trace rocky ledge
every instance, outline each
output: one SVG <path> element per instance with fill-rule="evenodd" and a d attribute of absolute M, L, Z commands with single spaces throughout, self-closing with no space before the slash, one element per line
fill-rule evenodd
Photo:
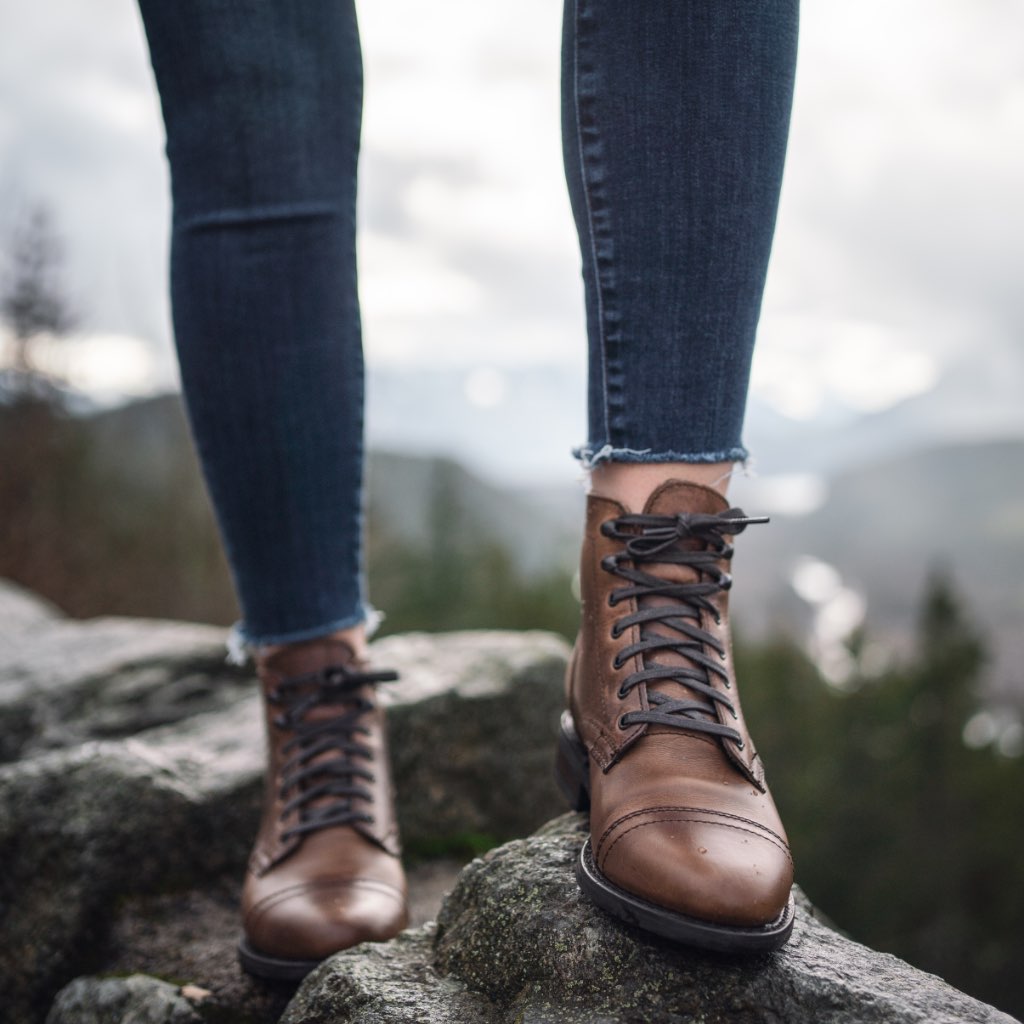
<path fill-rule="evenodd" d="M 435 923 L 381 947 L 362 947 L 331 959 L 304 983 L 283 1015 L 285 1024 L 343 1021 L 355 1024 L 410 1024 L 427 1021 L 449 1024 L 626 1024 L 769 1024 L 807 1022 L 818 1024 L 1008 1022 L 1012 1019 L 893 957 L 872 951 L 843 937 L 822 922 L 802 895 L 793 940 L 780 952 L 742 960 L 703 954 L 660 941 L 614 922 L 583 899 L 574 881 L 572 866 L 586 831 L 583 816 L 565 815 L 526 839 L 509 843 L 466 866 Z"/>
<path fill-rule="evenodd" d="M 14 587 L 0 585 L 0 1017 L 15 1024 L 271 1024 L 326 1024 L 616 1022 L 1006 1022 L 1012 1019 L 891 957 L 855 944 L 829 928 L 802 899 L 793 941 L 777 954 L 738 961 L 667 945 L 613 922 L 580 897 L 571 869 L 586 826 L 577 814 L 554 819 L 561 806 L 549 777 L 566 646 L 550 634 L 474 633 L 389 638 L 376 644 L 377 662 L 398 667 L 404 681 L 391 691 L 390 717 L 403 828 L 411 859 L 420 926 L 385 945 L 359 947 L 330 959 L 297 989 L 259 984 L 239 972 L 234 958 L 237 889 L 258 812 L 262 746 L 256 697 L 249 673 L 223 663 L 223 630 L 122 618 L 74 622 Z M 532 831 L 475 859 L 454 878 L 452 855 Z"/>

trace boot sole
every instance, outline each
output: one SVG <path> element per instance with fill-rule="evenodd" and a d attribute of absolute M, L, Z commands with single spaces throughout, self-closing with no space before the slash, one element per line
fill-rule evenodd
<path fill-rule="evenodd" d="M 322 960 L 294 960 L 272 957 L 256 951 L 244 937 L 238 944 L 237 952 L 240 965 L 248 974 L 267 980 L 286 982 L 297 982 L 302 980 L 324 961 Z"/>
<path fill-rule="evenodd" d="M 581 890 L 595 905 L 623 922 L 677 943 L 715 952 L 731 954 L 752 954 L 773 951 L 783 946 L 790 939 L 795 919 L 795 904 L 791 893 L 784 909 L 774 921 L 756 927 L 740 927 L 717 924 L 689 916 L 652 903 L 618 886 L 603 875 L 594 862 L 591 843 L 588 837 L 575 864 L 575 874 Z M 590 808 L 588 754 L 576 732 L 570 712 L 562 713 L 555 771 L 557 784 L 574 810 L 586 812 Z"/>

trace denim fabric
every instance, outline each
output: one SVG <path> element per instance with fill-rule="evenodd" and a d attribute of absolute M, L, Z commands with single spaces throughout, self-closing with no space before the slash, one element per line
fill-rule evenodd
<path fill-rule="evenodd" d="M 172 184 L 171 292 L 175 334 L 186 406 L 240 599 L 246 640 L 270 643 L 313 636 L 359 622 L 366 616 L 361 567 L 361 514 L 363 375 L 360 320 L 356 288 L 355 227 L 356 170 L 361 116 L 362 65 L 354 6 L 347 0 L 140 0 L 163 111 Z"/>
<path fill-rule="evenodd" d="M 582 250 L 589 347 L 589 441 L 576 452 L 587 466 L 608 459 L 631 462 L 720 462 L 746 459 L 741 434 L 753 347 L 775 222 L 791 109 L 797 38 L 798 0 L 566 0 L 564 12 L 562 114 L 565 169 Z"/>
<path fill-rule="evenodd" d="M 171 294 L 176 341 L 188 414 L 242 606 L 241 638 L 252 644 L 308 638 L 361 621 L 368 615 L 362 579 L 363 370 L 353 237 L 363 74 L 353 0 L 139 0 L 165 119 L 172 186 Z M 563 117 L 566 172 L 582 248 L 590 352 L 589 441 L 579 454 L 586 461 L 726 461 L 745 457 L 740 437 L 752 346 L 775 218 L 788 123 L 795 52 L 797 0 L 566 0 L 563 46 Z"/>

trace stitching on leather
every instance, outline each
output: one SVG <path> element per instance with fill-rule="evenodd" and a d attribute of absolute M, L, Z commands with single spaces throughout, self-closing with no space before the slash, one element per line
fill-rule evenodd
<path fill-rule="evenodd" d="M 376 889 L 383 894 L 395 897 L 400 902 L 404 901 L 400 890 L 386 882 L 373 879 L 345 879 L 339 878 L 300 883 L 268 895 L 256 903 L 250 909 L 246 919 L 255 919 L 277 904 L 295 896 L 320 889 L 343 888 L 363 888 Z"/>
<path fill-rule="evenodd" d="M 693 822 L 714 825 L 741 831 L 766 841 L 775 846 L 782 851 L 792 865 L 792 858 L 788 849 L 779 843 L 772 837 L 761 832 L 724 822 L 688 816 L 682 817 L 671 817 L 654 819 L 636 824 L 622 832 L 611 844 L 601 857 L 602 870 L 616 844 L 632 831 L 645 827 L 652 824 L 670 822 Z"/>
<path fill-rule="evenodd" d="M 788 845 L 782 837 L 767 826 L 746 817 L 708 808 L 687 806 L 669 805 L 662 805 L 631 812 L 616 819 L 607 826 L 597 843 L 598 852 L 614 830 L 623 823 L 639 816 L 665 812 L 680 812 L 710 815 L 720 818 L 725 818 L 750 825 L 774 838 L 784 848 L 788 850 Z"/>

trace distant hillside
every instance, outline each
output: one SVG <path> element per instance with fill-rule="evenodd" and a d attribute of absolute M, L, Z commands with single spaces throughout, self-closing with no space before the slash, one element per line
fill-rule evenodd
<path fill-rule="evenodd" d="M 228 623 L 238 615 L 178 396 L 168 395 L 87 416 L 34 416 L 19 424 L 13 408 L 0 406 L 0 574 L 48 597 L 73 614 L 84 616 L 112 612 Z M 897 649 L 906 649 L 926 576 L 932 567 L 945 567 L 992 642 L 991 692 L 1024 694 L 1024 441 L 1003 441 L 940 447 L 845 472 L 830 480 L 826 503 L 805 518 L 775 516 L 772 525 L 749 530 L 739 541 L 733 597 L 740 634 L 756 636 L 780 630 L 805 636 L 811 621 L 810 609 L 791 586 L 792 569 L 801 557 L 810 555 L 834 566 L 846 584 L 866 596 L 868 636 Z M 488 484 L 450 459 L 374 452 L 368 470 L 371 594 L 384 608 L 401 606 L 405 623 L 417 621 L 415 607 L 449 601 L 451 616 L 483 621 L 505 616 L 522 626 L 525 606 L 532 603 L 532 621 L 566 630 L 573 615 L 567 581 L 576 563 L 582 495 L 579 487 L 520 489 Z M 734 493 L 751 514 L 760 510 L 744 496 L 740 479 Z"/>
<path fill-rule="evenodd" d="M 578 556 L 578 523 L 564 513 L 563 506 L 572 503 L 547 501 L 544 494 L 504 488 L 485 482 L 453 460 L 445 458 L 408 456 L 374 450 L 369 457 L 367 476 L 370 534 L 379 531 L 419 547 L 428 544 L 437 529 L 454 531 L 466 546 L 497 542 L 509 552 L 518 570 L 528 576 L 561 568 L 573 572 Z M 582 509 L 582 491 L 578 492 L 576 504 Z"/>
<path fill-rule="evenodd" d="M 46 403 L 0 406 L 0 461 L 4 486 L 0 498 L 0 577 L 7 577 L 47 597 L 73 615 L 123 614 L 161 616 L 227 624 L 237 618 L 237 608 L 179 396 L 165 395 L 84 416 L 69 415 Z M 409 628 L 427 628 L 444 614 L 483 625 L 544 626 L 548 615 L 552 626 L 566 632 L 575 613 L 568 585 L 578 550 L 577 536 L 557 504 L 487 484 L 449 459 L 373 453 L 368 468 L 371 597 Z"/>
<path fill-rule="evenodd" d="M 371 451 L 367 464 L 369 527 L 418 547 L 428 542 L 433 528 L 429 518 L 432 509 L 451 516 L 450 528 L 459 530 L 465 543 L 499 542 L 515 555 L 518 566 L 528 574 L 549 569 L 553 565 L 572 565 L 575 559 L 576 533 L 567 523 L 563 507 L 570 502 L 565 496 L 555 504 L 523 491 L 505 489 L 486 482 L 449 457 L 407 456 L 385 451 Z M 164 395 L 116 407 L 78 420 L 83 436 L 90 439 L 97 465 L 146 489 L 165 487 L 185 463 L 195 462 L 180 396 Z M 176 502 L 194 497 L 176 494 Z M 207 502 L 202 491 L 197 500 Z M 199 485 L 198 475 L 190 483 Z"/>
<path fill-rule="evenodd" d="M 798 518 L 774 517 L 772 525 L 744 533 L 737 568 L 736 604 L 741 619 L 757 632 L 783 621 L 806 621 L 806 609 L 789 587 L 791 571 L 799 556 L 811 555 L 835 566 L 846 582 L 868 598 L 867 626 L 872 636 L 901 647 L 913 624 L 913 617 L 926 575 L 932 568 L 948 569 L 977 621 L 994 642 L 995 659 L 990 672 L 994 690 L 1024 694 L 1024 441 L 997 441 L 940 447 L 847 472 L 830 481 L 827 501 L 812 514 Z"/>

